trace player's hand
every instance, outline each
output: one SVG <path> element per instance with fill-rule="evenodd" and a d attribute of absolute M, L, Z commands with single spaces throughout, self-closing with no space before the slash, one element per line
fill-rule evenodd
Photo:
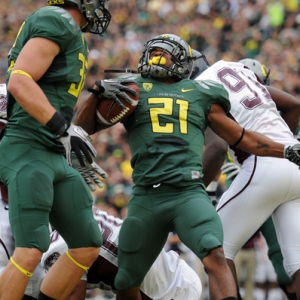
<path fill-rule="evenodd" d="M 98 96 L 101 97 L 111 99 L 117 103 L 121 107 L 125 108 L 125 106 L 121 101 L 119 98 L 123 99 L 130 104 L 134 103 L 133 102 L 132 99 L 128 96 L 126 92 L 132 93 L 133 95 L 137 96 L 137 92 L 134 90 L 123 84 L 125 84 L 136 83 L 132 80 L 124 80 L 120 81 L 118 80 L 110 79 L 108 80 L 104 80 L 96 81 L 95 84 L 99 87 Z"/>
<path fill-rule="evenodd" d="M 92 157 L 96 157 L 97 153 L 91 142 L 93 142 L 89 136 L 80 126 L 71 125 L 60 138 L 62 143 L 65 148 L 66 156 L 67 161 L 69 165 L 72 165 L 71 158 L 71 150 L 75 153 L 79 161 L 81 166 L 85 166 L 86 161 L 91 164 L 94 162 Z M 85 162 L 84 157 L 86 160 Z"/>
<path fill-rule="evenodd" d="M 82 176 L 92 192 L 96 190 L 96 184 L 99 188 L 103 188 L 103 184 L 101 181 L 98 176 L 99 175 L 104 179 L 108 177 L 107 173 L 93 161 L 91 164 L 87 161 L 85 157 L 82 155 L 82 159 L 84 160 L 86 166 L 82 166 L 79 161 L 77 156 L 73 151 L 71 155 L 72 163 L 72 167 L 76 169 L 81 175 Z"/>
<path fill-rule="evenodd" d="M 229 163 L 225 163 L 221 168 L 221 173 L 226 175 L 226 179 L 228 179 L 228 180 L 236 176 L 241 170 L 241 169 L 238 165 L 234 163 L 228 162 Z"/>
<path fill-rule="evenodd" d="M 284 157 L 290 161 L 294 163 L 300 167 L 300 144 L 296 144 L 292 146 L 285 146 L 284 149 Z"/>

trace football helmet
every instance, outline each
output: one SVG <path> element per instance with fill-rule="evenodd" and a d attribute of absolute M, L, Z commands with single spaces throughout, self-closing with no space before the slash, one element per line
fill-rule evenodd
<path fill-rule="evenodd" d="M 138 64 L 138 72 L 140 72 L 142 77 L 146 77 L 163 78 L 175 76 L 178 80 L 188 78 L 192 69 L 193 62 L 192 55 L 192 49 L 184 40 L 177 36 L 173 34 L 163 34 L 158 36 L 151 39 L 144 44 L 144 48 Z M 161 56 L 150 59 L 150 55 L 154 48 L 159 48 L 163 49 Z M 171 55 L 171 59 L 173 63 L 171 66 L 166 66 L 166 59 L 162 56 L 166 51 Z"/>
<path fill-rule="evenodd" d="M 243 64 L 249 68 L 258 78 L 260 82 L 264 85 L 270 85 L 270 79 L 269 77 L 270 73 L 270 69 L 269 69 L 258 61 L 254 59 L 251 59 L 247 58 L 239 61 L 238 62 Z"/>
<path fill-rule="evenodd" d="M 0 84 L 0 119 L 7 119 L 7 93 L 6 84 Z"/>
<path fill-rule="evenodd" d="M 47 5 L 73 5 L 77 6 L 85 17 L 87 21 L 86 25 L 80 29 L 84 32 L 89 32 L 95 34 L 103 35 L 106 31 L 111 19 L 111 15 L 105 7 L 105 2 L 109 0 L 47 0 Z"/>
<path fill-rule="evenodd" d="M 193 64 L 192 70 L 189 78 L 191 79 L 195 79 L 203 72 L 208 68 L 209 68 L 209 64 L 206 58 L 203 54 L 196 50 L 192 49 L 192 56 L 194 61 Z"/>

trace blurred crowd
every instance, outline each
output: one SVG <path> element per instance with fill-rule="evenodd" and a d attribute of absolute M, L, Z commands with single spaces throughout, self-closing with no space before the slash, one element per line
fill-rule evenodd
<path fill-rule="evenodd" d="M 143 45 L 146 40 L 162 33 L 173 33 L 188 41 L 191 47 L 204 53 L 211 64 L 221 59 L 229 61 L 237 61 L 246 57 L 257 59 L 266 65 L 271 71 L 271 84 L 296 96 L 300 101 L 300 35 L 298 34 L 300 25 L 300 4 L 298 0 L 185 0 L 109 0 L 108 7 L 112 15 L 112 20 L 106 36 L 102 37 L 90 34 L 86 34 L 90 49 L 89 58 L 89 69 L 81 100 L 87 95 L 86 89 L 93 86 L 95 81 L 101 79 L 120 75 L 103 71 L 114 69 L 126 69 L 136 70 Z M 130 152 L 127 143 L 127 137 L 123 125 L 119 124 L 93 136 L 93 140 L 98 152 L 97 162 L 108 172 L 109 176 L 103 189 L 99 189 L 94 193 L 95 203 L 104 207 L 115 215 L 122 217 L 126 216 L 126 207 L 130 197 L 132 183 L 131 179 Z M 7 56 L 17 34 L 20 26 L 27 15 L 46 4 L 46 0 L 2 0 L 2 7 L 0 13 L 0 83 L 5 81 L 7 65 Z"/>

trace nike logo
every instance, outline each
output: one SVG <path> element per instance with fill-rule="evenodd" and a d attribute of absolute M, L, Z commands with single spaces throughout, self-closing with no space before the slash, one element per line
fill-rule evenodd
<path fill-rule="evenodd" d="M 156 188 L 160 186 L 162 184 L 161 183 L 153 185 L 153 188 Z"/>
<path fill-rule="evenodd" d="M 187 90 L 183 88 L 182 89 L 181 91 L 184 92 L 190 92 L 191 91 L 195 89 L 187 89 Z"/>

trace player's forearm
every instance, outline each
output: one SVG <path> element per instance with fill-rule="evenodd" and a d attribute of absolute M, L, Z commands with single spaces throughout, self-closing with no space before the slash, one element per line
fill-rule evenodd
<path fill-rule="evenodd" d="M 83 128 L 87 133 L 91 135 L 95 132 L 96 124 L 95 114 L 97 106 L 99 102 L 99 101 L 95 95 L 91 93 L 90 92 L 86 99 L 82 101 L 82 102 L 77 108 L 74 124 L 79 126 Z M 96 86 L 94 86 L 94 90 L 95 89 L 99 88 Z"/>
<path fill-rule="evenodd" d="M 227 150 L 229 145 L 222 139 L 218 136 L 209 128 L 207 128 L 205 134 L 206 145 L 202 156 L 203 174 L 204 174 L 203 179 L 204 184 L 207 186 L 214 180 L 219 173 L 220 169 L 223 164 L 226 157 Z"/>
<path fill-rule="evenodd" d="M 284 145 L 276 142 L 261 134 L 256 132 L 246 130 L 243 138 L 239 144 L 236 147 L 242 150 L 258 156 L 268 156 L 282 158 L 284 157 Z"/>
<path fill-rule="evenodd" d="M 40 122 L 45 125 L 52 117 L 56 111 L 54 107 L 51 105 L 46 96 L 40 88 L 33 79 L 21 75 L 17 75 L 13 74 L 10 78 L 7 89 L 11 93 L 22 108 L 29 114 L 34 118 Z"/>

